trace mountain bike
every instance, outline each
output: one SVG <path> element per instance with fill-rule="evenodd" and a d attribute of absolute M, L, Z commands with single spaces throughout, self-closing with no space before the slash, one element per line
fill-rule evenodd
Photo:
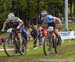
<path fill-rule="evenodd" d="M 23 37 L 22 47 L 22 51 L 19 51 L 20 47 L 20 42 L 17 34 L 17 30 L 16 29 L 12 29 L 12 30 L 9 35 L 9 36 L 3 39 L 3 44 L 4 52 L 5 52 L 7 56 L 13 56 L 18 53 L 20 53 L 20 55 L 24 55 L 24 54 L 26 51 L 27 46 L 27 42 L 25 38 Z"/>
<path fill-rule="evenodd" d="M 43 50 L 45 55 L 49 55 L 50 54 L 52 49 L 54 48 L 55 53 L 57 53 L 57 48 L 58 44 L 57 46 L 58 40 L 58 39 L 54 32 L 53 31 L 54 28 L 51 26 L 49 26 L 47 30 L 47 33 L 45 38 L 44 36 L 43 46 Z"/>

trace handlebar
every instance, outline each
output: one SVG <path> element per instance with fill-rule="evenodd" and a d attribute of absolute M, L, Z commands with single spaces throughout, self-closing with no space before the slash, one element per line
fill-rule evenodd
<path fill-rule="evenodd" d="M 15 32 L 20 29 L 14 28 L 9 28 L 9 29 L 2 31 L 0 31 L 0 33 L 10 33 Z"/>

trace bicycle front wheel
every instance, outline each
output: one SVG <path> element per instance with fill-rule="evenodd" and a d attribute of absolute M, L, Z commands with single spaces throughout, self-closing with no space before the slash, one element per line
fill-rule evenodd
<path fill-rule="evenodd" d="M 3 45 L 4 49 L 4 53 L 5 52 L 7 56 L 14 56 L 15 52 L 15 45 L 13 40 L 8 38 L 6 40 L 5 38 Z"/>
<path fill-rule="evenodd" d="M 49 55 L 50 53 L 51 47 L 50 43 L 50 39 L 46 37 L 44 40 L 43 45 L 43 50 L 45 55 Z"/>

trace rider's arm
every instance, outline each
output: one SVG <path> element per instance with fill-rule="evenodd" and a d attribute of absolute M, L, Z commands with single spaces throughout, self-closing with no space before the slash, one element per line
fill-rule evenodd
<path fill-rule="evenodd" d="M 6 20 L 3 24 L 2 30 L 4 31 L 6 26 L 7 21 Z"/>
<path fill-rule="evenodd" d="M 17 28 L 19 28 L 24 24 L 22 20 L 21 19 L 17 19 L 19 20 L 19 24 Z"/>
<path fill-rule="evenodd" d="M 60 18 L 55 17 L 54 20 L 55 18 L 55 22 L 56 20 L 62 27 L 62 23 L 60 19 Z"/>
<path fill-rule="evenodd" d="M 60 19 L 61 18 L 54 17 L 56 18 L 54 18 L 56 22 L 58 22 L 57 26 L 60 30 L 62 27 L 62 23 Z"/>

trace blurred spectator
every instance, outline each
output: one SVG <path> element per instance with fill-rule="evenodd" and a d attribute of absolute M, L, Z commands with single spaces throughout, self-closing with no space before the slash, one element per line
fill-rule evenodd
<path fill-rule="evenodd" d="M 22 32 L 22 34 L 25 40 L 27 41 L 27 28 L 25 27 L 23 27 Z"/>
<path fill-rule="evenodd" d="M 62 15 L 61 19 L 63 23 L 65 20 L 65 19 Z"/>
<path fill-rule="evenodd" d="M 73 21 L 72 16 L 69 16 L 68 21 L 71 22 Z"/>
<path fill-rule="evenodd" d="M 39 46 L 42 46 L 42 37 L 43 39 L 42 33 L 42 29 L 44 29 L 40 26 L 38 29 L 38 34 Z"/>
<path fill-rule="evenodd" d="M 73 21 L 75 22 L 75 14 L 73 17 Z"/>
<path fill-rule="evenodd" d="M 31 36 L 32 36 L 34 41 L 34 46 L 33 44 L 34 49 L 38 48 L 36 46 L 38 33 L 36 27 L 32 27 Z"/>

